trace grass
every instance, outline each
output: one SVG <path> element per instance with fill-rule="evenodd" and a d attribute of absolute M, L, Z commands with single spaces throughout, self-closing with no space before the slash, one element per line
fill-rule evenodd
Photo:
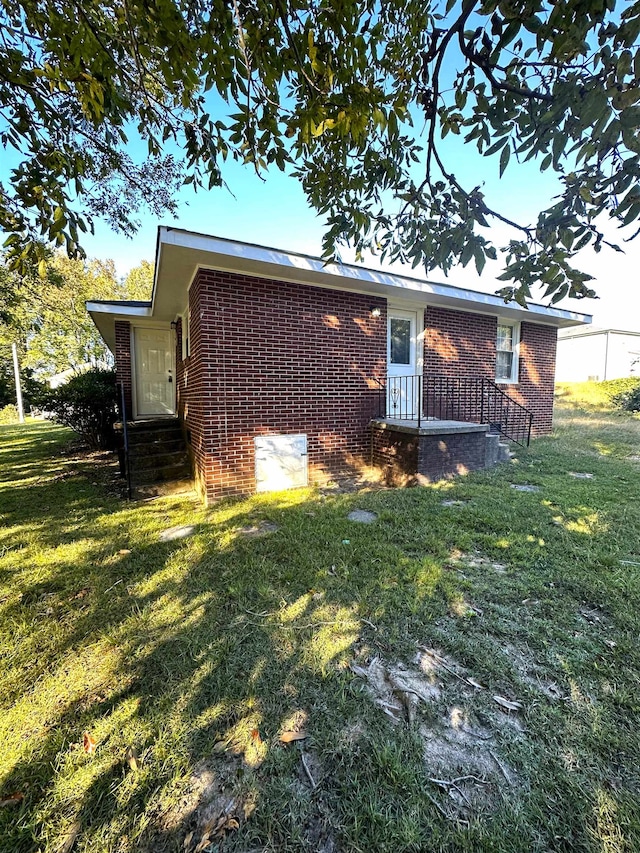
<path fill-rule="evenodd" d="M 0 851 L 194 851 L 259 851 L 631 851 L 640 849 L 640 614 L 640 536 L 639 419 L 586 407 L 565 392 L 553 436 L 537 440 L 510 465 L 428 488 L 347 493 L 303 490 L 224 502 L 207 511 L 186 497 L 127 505 L 110 493 L 109 472 L 74 453 L 70 432 L 43 422 L 0 429 L 0 800 L 19 793 L 21 801 L 0 808 Z M 375 658 L 390 670 L 399 663 L 430 687 L 434 696 L 425 702 L 388 683 L 387 700 L 407 702 L 407 714 L 394 723 L 364 674 Z M 446 665 L 430 671 L 413 663 L 421 648 L 435 649 Z M 192 536 L 162 543 L 158 534 L 175 525 L 194 525 Z M 353 524 L 346 515 L 357 507 L 378 514 L 372 525 Z M 307 739 L 284 746 L 281 732 L 306 728 Z M 482 781 L 464 780 L 455 788 L 436 783 L 471 773 Z M 520 710 L 504 711 L 493 696 L 523 703 Z M 98 746 L 92 755 L 82 748 L 86 731 Z M 511 484 L 538 485 L 537 492 L 516 492 Z M 140 757 L 139 766 L 125 757 L 132 746 Z"/>

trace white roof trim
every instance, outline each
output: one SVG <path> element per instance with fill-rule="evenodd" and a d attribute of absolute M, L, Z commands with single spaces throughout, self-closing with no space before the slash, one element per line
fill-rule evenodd
<path fill-rule="evenodd" d="M 90 313 L 97 313 L 127 316 L 146 317 L 152 316 L 152 311 L 151 302 L 145 305 L 128 305 L 124 302 L 112 301 L 114 302 L 86 301 L 86 310 Z"/>
<path fill-rule="evenodd" d="M 360 286 L 365 292 L 380 293 L 388 288 L 415 296 L 423 296 L 426 302 L 443 305 L 449 304 L 452 308 L 496 314 L 520 315 L 521 319 L 558 326 L 590 324 L 592 319 L 590 315 L 532 303 L 525 309 L 512 303 L 506 303 L 500 297 L 469 289 L 347 264 L 325 264 L 322 259 L 163 226 L 159 226 L 157 270 L 163 245 L 179 247 L 261 265 L 272 268 L 276 266 L 287 272 L 285 279 L 294 278 L 308 284 L 314 276 L 336 279 L 334 287 L 340 287 L 339 281 L 351 284 L 350 289 Z M 226 269 L 239 269 L 239 265 L 225 265 Z M 264 277 L 273 277 L 273 272 L 265 270 Z M 157 283 L 152 297 L 154 305 Z"/>
<path fill-rule="evenodd" d="M 559 340 L 567 340 L 579 337 L 605 335 L 618 335 L 636 337 L 640 337 L 640 331 L 623 330 L 612 328 L 589 328 L 585 329 L 579 328 L 571 328 L 566 330 L 562 330 Z"/>

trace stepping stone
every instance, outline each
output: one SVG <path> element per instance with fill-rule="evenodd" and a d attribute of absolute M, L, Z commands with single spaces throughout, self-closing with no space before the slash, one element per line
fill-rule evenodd
<path fill-rule="evenodd" d="M 367 524 L 370 524 L 377 520 L 377 515 L 376 513 L 364 510 L 355 510 L 350 512 L 347 517 L 350 521 Z"/>
<path fill-rule="evenodd" d="M 578 479 L 593 479 L 594 475 L 593 473 L 577 472 L 568 472 L 571 477 Z"/>
<path fill-rule="evenodd" d="M 446 507 L 457 506 L 464 506 L 469 502 L 462 500 L 451 500 L 445 500 L 441 501 L 441 505 Z"/>
<path fill-rule="evenodd" d="M 540 492 L 540 487 L 538 486 L 527 484 L 511 484 L 511 488 L 517 491 L 524 492 Z"/>
<path fill-rule="evenodd" d="M 161 542 L 166 542 L 188 537 L 192 535 L 196 529 L 194 525 L 184 525 L 182 526 L 176 526 L 167 529 L 161 532 L 158 537 Z"/>
<path fill-rule="evenodd" d="M 275 532 L 279 529 L 276 524 L 269 522 L 260 522 L 260 523 L 238 529 L 239 534 L 243 535 L 250 538 L 259 538 Z"/>

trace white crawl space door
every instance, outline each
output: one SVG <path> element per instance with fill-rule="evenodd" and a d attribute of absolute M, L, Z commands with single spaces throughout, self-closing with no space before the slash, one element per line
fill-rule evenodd
<path fill-rule="evenodd" d="M 280 435 L 260 436 L 255 438 L 255 456 L 256 492 L 277 491 L 292 488 L 306 486 L 308 482 L 307 449 L 307 437 L 304 433 L 293 435 Z"/>

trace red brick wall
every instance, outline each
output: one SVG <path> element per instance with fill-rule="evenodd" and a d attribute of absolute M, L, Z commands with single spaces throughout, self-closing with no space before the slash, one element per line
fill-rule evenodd
<path fill-rule="evenodd" d="M 198 487 L 207 501 L 225 494 L 254 491 L 254 436 L 272 433 L 307 433 L 309 466 L 312 479 L 349 471 L 369 450 L 368 422 L 377 412 L 377 392 L 372 378 L 384 376 L 386 361 L 386 301 L 380 298 L 200 269 L 191 287 L 190 357 L 186 380 L 179 380 L 186 421 L 190 432 Z M 381 307 L 381 317 L 372 318 L 370 308 Z"/>
<path fill-rule="evenodd" d="M 125 394 L 125 401 L 127 412 L 127 420 L 133 420 L 132 397 L 132 377 L 131 372 L 132 368 L 131 357 L 131 326 L 129 322 L 125 321 L 115 321 L 115 351 L 116 373 L 117 381 L 123 383 Z"/>
<path fill-rule="evenodd" d="M 534 413 L 533 433 L 538 435 L 551 432 L 552 427 L 553 403 L 557 332 L 555 328 L 528 322 L 522 322 L 521 329 L 519 371 L 519 384 L 502 386 L 514 398 Z"/>
<path fill-rule="evenodd" d="M 489 316 L 434 307 L 428 307 L 425 311 L 424 363 L 424 376 L 483 376 L 494 378 L 495 372 L 497 323 L 497 318 Z"/>
<path fill-rule="evenodd" d="M 487 438 L 485 432 L 471 432 L 443 435 L 418 435 L 387 429 L 383 429 L 374 426 L 372 437 L 372 462 L 384 470 L 387 485 L 408 485 L 423 484 L 440 480 L 481 469 L 485 467 Z"/>
<path fill-rule="evenodd" d="M 377 398 L 373 377 L 383 377 L 386 369 L 386 301 L 380 298 L 201 269 L 190 287 L 190 357 L 182 361 L 180 322 L 177 337 L 177 391 L 179 412 L 187 428 L 198 488 L 207 502 L 226 494 L 254 491 L 254 436 L 272 433 L 305 433 L 308 437 L 309 465 L 312 480 L 347 472 L 370 452 L 369 419 L 376 414 Z M 424 376 L 495 376 L 497 317 L 430 307 L 425 312 Z M 500 387 L 535 413 L 535 433 L 551 430 L 556 329 L 526 322 L 521 325 L 520 383 Z M 369 310 L 375 305 L 381 308 L 381 317 L 373 319 Z"/>
<path fill-rule="evenodd" d="M 484 376 L 495 380 L 497 317 L 430 307 L 425 312 L 424 376 Z M 504 383 L 499 387 L 516 400 L 534 413 L 533 434 L 550 433 L 552 426 L 553 398 L 557 329 L 536 323 L 522 322 L 521 328 L 518 384 Z"/>

